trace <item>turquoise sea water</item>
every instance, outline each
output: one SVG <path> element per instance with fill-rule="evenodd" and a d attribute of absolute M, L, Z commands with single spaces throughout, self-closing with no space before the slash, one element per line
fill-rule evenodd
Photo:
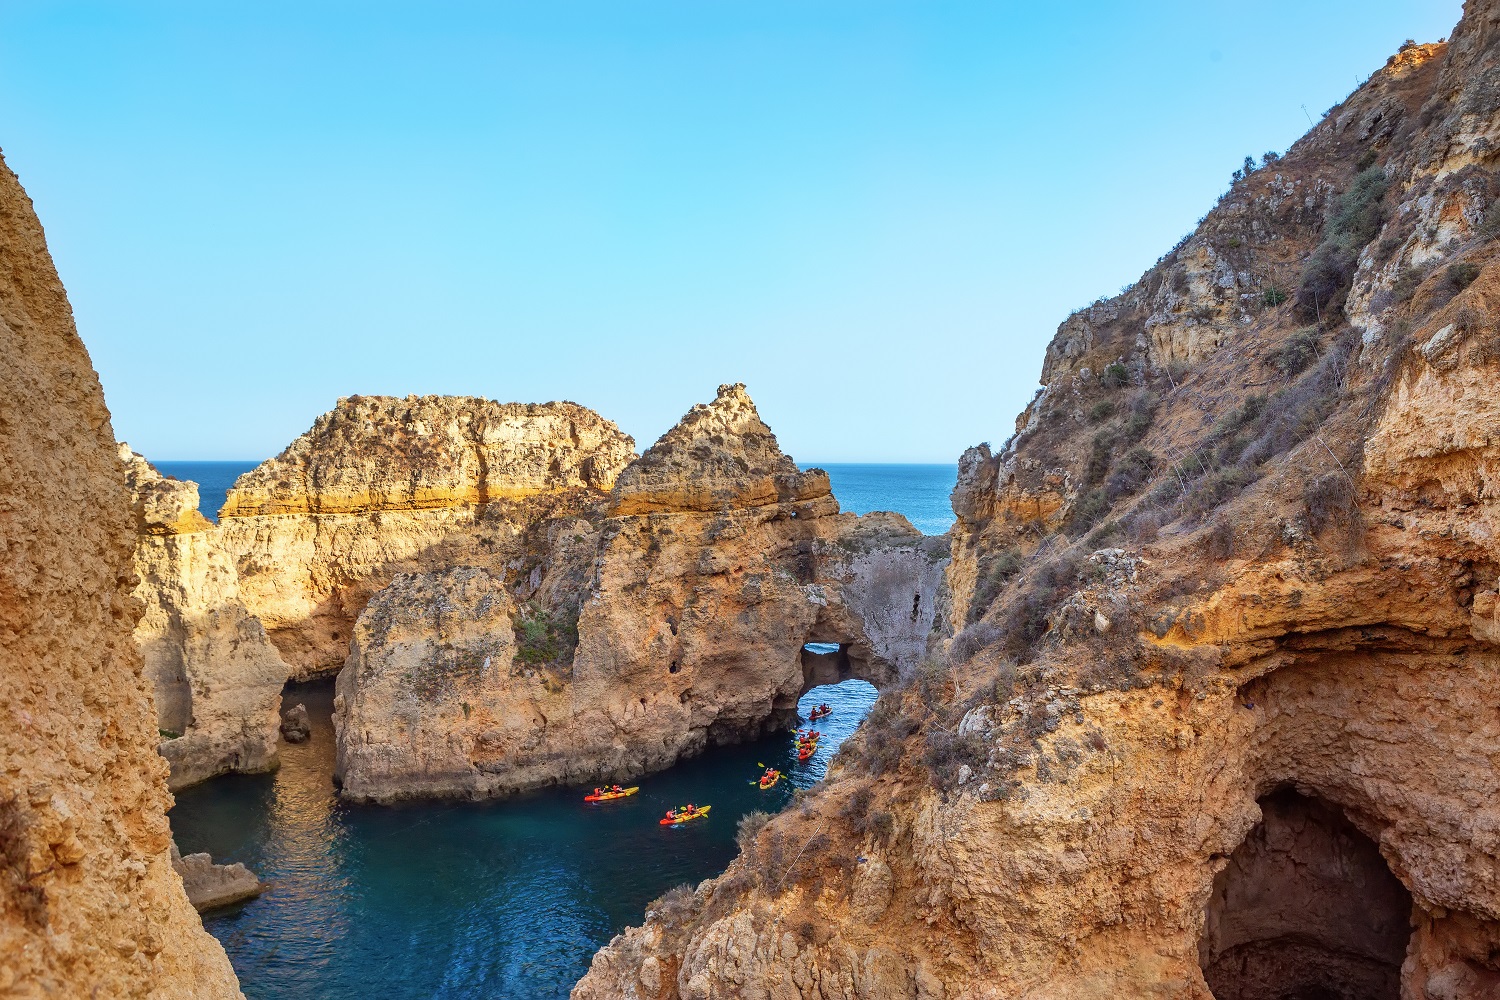
<path fill-rule="evenodd" d="M 957 465 L 842 463 L 804 463 L 801 468 L 819 467 L 828 471 L 833 492 L 844 511 L 862 515 L 874 511 L 894 511 L 905 515 L 917 529 L 928 535 L 943 534 L 955 522 L 949 498 L 957 478 Z"/>
<path fill-rule="evenodd" d="M 737 820 L 751 810 L 779 811 L 799 789 L 820 781 L 836 748 L 857 726 L 875 700 L 875 690 L 860 680 L 809 691 L 803 710 L 826 700 L 836 711 L 816 725 L 826 736 L 809 762 L 797 763 L 790 735 L 712 751 L 661 774 L 640 778 L 638 795 L 593 806 L 582 801 L 586 788 L 555 790 L 492 803 L 428 803 L 396 807 L 354 806 L 337 800 L 330 778 L 333 764 L 330 683 L 289 687 L 287 701 L 307 703 L 315 727 L 309 744 L 284 747 L 282 768 L 273 775 L 224 777 L 181 792 L 170 818 L 183 852 L 210 851 L 219 861 L 243 861 L 272 885 L 265 895 L 240 907 L 205 917 L 205 926 L 224 944 L 249 1000 L 485 998 L 524 1000 L 566 997 L 597 949 L 628 924 L 639 923 L 647 904 L 669 888 L 719 874 L 733 856 Z M 713 806 L 708 818 L 674 828 L 657 823 L 667 808 L 688 802 Z M 770 791 L 755 786 L 763 764 L 781 769 L 788 775 Z"/>
<path fill-rule="evenodd" d="M 153 463 L 161 474 L 181 480 L 191 480 L 199 485 L 200 511 L 211 520 L 216 521 L 229 489 L 240 475 L 256 467 L 260 463 L 244 461 L 164 461 Z"/>
<path fill-rule="evenodd" d="M 673 886 L 718 875 L 734 855 L 736 821 L 750 809 L 779 810 L 798 789 L 820 780 L 834 751 L 865 717 L 877 692 L 862 681 L 809 691 L 802 710 L 827 700 L 836 712 L 816 725 L 827 734 L 814 758 L 796 764 L 790 735 L 710 752 L 641 781 L 639 795 L 599 806 L 581 802 L 587 788 L 557 789 L 492 803 L 430 803 L 391 807 L 349 805 L 336 797 L 332 783 L 331 682 L 288 687 L 286 704 L 307 703 L 315 728 L 309 744 L 282 747 L 282 768 L 273 775 L 223 777 L 180 793 L 170 819 L 183 852 L 209 851 L 218 861 L 246 863 L 271 885 L 267 894 L 242 906 L 206 916 L 205 925 L 225 946 L 249 1000 L 482 998 L 540 1000 L 566 997 L 596 950 L 627 925 L 639 923 L 648 903 Z M 952 519 L 947 500 L 957 470 L 952 466 L 826 465 L 842 508 L 858 513 L 894 508 L 930 534 L 946 530 Z M 235 477 L 255 463 L 157 463 L 164 473 L 199 482 L 204 512 L 215 514 Z M 668 807 L 690 801 L 714 806 L 709 818 L 674 829 L 656 823 Z M 779 767 L 789 776 L 769 792 L 753 785 L 763 765 Z"/>

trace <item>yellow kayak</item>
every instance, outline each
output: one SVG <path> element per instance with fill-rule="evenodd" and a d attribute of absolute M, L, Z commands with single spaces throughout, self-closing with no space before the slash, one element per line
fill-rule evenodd
<path fill-rule="evenodd" d="M 633 787 L 624 788 L 619 791 L 608 791 L 598 792 L 585 796 L 584 802 L 600 802 L 623 798 L 636 794 L 639 790 L 639 786 L 631 786 Z"/>
<path fill-rule="evenodd" d="M 702 806 L 689 813 L 673 813 L 660 820 L 658 824 L 673 826 L 707 816 L 712 806 Z"/>

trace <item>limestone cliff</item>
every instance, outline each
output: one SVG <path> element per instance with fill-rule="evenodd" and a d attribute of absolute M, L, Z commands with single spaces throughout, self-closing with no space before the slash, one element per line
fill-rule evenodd
<path fill-rule="evenodd" d="M 711 512 L 830 497 L 828 477 L 822 470 L 800 471 L 793 460 L 783 453 L 742 384 L 720 386 L 714 403 L 696 405 L 638 461 L 627 467 L 614 488 L 612 509 L 616 514 L 631 515 L 655 512 Z"/>
<path fill-rule="evenodd" d="M 77 333 L 39 223 L 14 174 L 0 162 L 0 512 L 6 556 L 0 563 L 0 871 L 0 994 L 18 997 L 218 998 L 240 995 L 224 951 L 203 929 L 169 863 L 166 767 L 159 758 L 148 684 L 131 633 L 139 608 L 130 597 L 134 537 L 129 498 L 99 383 Z"/>
<path fill-rule="evenodd" d="M 218 529 L 220 543 L 236 560 L 241 601 L 264 625 L 297 679 L 335 672 L 346 659 L 355 622 L 371 596 L 398 575 L 472 564 L 531 568 L 537 556 L 526 548 L 538 524 L 599 510 L 622 467 L 634 457 L 632 440 L 594 412 L 572 403 L 504 404 L 472 397 L 348 397 L 277 457 L 242 476 L 228 496 Z"/>
<path fill-rule="evenodd" d="M 899 515 L 841 516 L 822 471 L 801 473 L 777 445 L 742 386 L 725 386 L 712 404 L 698 406 L 620 475 L 605 515 L 550 521 L 531 572 L 473 567 L 399 578 L 371 601 L 356 626 L 353 648 L 340 678 L 335 714 L 343 792 L 351 798 L 387 800 L 428 795 L 493 795 L 550 784 L 635 776 L 662 768 L 715 742 L 740 741 L 793 722 L 797 696 L 813 683 L 855 675 L 886 682 L 916 667 L 938 627 L 947 539 L 926 539 Z M 844 652 L 829 670 L 804 658 L 802 646 L 809 641 L 840 643 Z"/>
<path fill-rule="evenodd" d="M 148 679 L 153 683 L 160 753 L 171 764 L 170 787 L 175 790 L 222 773 L 264 771 L 276 767 L 281 691 L 291 671 L 269 640 L 260 621 L 248 612 L 239 598 L 237 569 L 213 525 L 198 511 L 197 484 L 166 479 L 142 457 L 122 443 L 119 452 L 133 500 L 139 536 L 135 548 L 136 596 L 145 610 L 134 631 Z"/>
<path fill-rule="evenodd" d="M 762 828 L 742 830 L 740 856 L 722 878 L 665 898 L 599 955 L 574 997 L 1180 997 L 1263 1000 L 1294 996 L 1476 1000 L 1500 996 L 1500 721 L 1488 696 L 1500 674 L 1496 475 L 1500 468 L 1500 287 L 1495 274 L 1500 193 L 1500 2 L 1471 0 L 1449 43 L 1407 46 L 1282 157 L 1241 175 L 1199 228 L 1130 289 L 1065 321 L 1047 352 L 1042 388 L 1003 449 L 975 448 L 961 461 L 950 582 L 954 631 L 946 661 L 887 691 L 821 791 Z"/>

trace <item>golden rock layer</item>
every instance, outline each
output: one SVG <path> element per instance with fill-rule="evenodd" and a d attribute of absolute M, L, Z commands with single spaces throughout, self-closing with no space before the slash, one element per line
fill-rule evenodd
<path fill-rule="evenodd" d="M 853 675 L 886 681 L 914 668 L 943 619 L 939 612 L 946 540 L 925 538 L 897 515 L 840 516 L 822 473 L 801 474 L 780 451 L 742 386 L 723 387 L 714 403 L 696 407 L 666 436 L 620 476 L 607 515 L 549 521 L 529 563 L 458 566 L 399 578 L 372 598 L 357 624 L 349 660 L 340 674 L 335 714 L 343 795 L 384 801 L 433 795 L 488 796 L 551 784 L 632 777 L 660 769 L 713 743 L 748 739 L 793 720 L 797 696 L 811 684 Z M 803 656 L 803 644 L 815 641 L 841 643 L 845 654 L 830 666 Z M 774 476 L 801 484 L 780 501 L 760 488 Z M 651 513 L 622 514 L 645 504 L 642 483 L 650 481 Z"/>

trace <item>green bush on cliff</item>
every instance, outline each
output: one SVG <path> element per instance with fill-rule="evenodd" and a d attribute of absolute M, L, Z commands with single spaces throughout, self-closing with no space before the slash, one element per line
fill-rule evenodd
<path fill-rule="evenodd" d="M 1372 165 L 1357 174 L 1346 191 L 1341 195 L 1327 224 L 1323 241 L 1310 256 L 1304 270 L 1296 298 L 1298 310 L 1308 319 L 1321 319 L 1324 314 L 1340 307 L 1351 285 L 1360 252 L 1379 232 L 1384 222 L 1383 200 L 1389 185 L 1382 167 Z"/>
<path fill-rule="evenodd" d="M 570 662 L 578 642 L 577 608 L 549 609 L 532 600 L 520 608 L 513 623 L 517 651 L 516 658 L 529 665 L 537 665 Z"/>

